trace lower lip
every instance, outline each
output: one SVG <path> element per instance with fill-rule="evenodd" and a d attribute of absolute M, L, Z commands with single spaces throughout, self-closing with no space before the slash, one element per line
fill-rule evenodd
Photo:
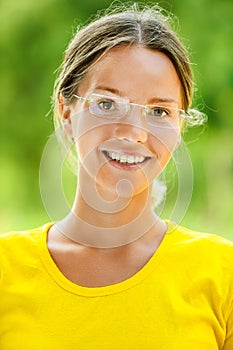
<path fill-rule="evenodd" d="M 124 170 L 130 171 L 135 170 L 137 170 L 141 168 L 149 159 L 145 159 L 143 162 L 139 163 L 131 163 L 133 164 L 127 163 L 120 163 L 119 161 L 113 160 L 110 158 L 104 153 L 105 156 L 108 160 L 111 165 L 119 169 Z"/>

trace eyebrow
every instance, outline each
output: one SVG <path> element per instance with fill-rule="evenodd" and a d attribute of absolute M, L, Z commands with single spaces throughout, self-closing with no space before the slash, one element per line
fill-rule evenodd
<path fill-rule="evenodd" d="M 122 91 L 121 93 L 120 90 L 113 88 L 102 86 L 97 86 L 96 89 L 110 92 L 111 93 L 115 94 L 119 96 L 123 97 Z"/>
<path fill-rule="evenodd" d="M 159 97 L 155 97 L 151 99 L 149 103 L 174 103 L 178 105 L 179 104 L 177 100 L 172 98 L 165 98 Z M 108 91 L 109 92 L 117 95 L 121 97 L 125 97 L 124 96 L 121 91 L 115 88 L 108 87 L 104 86 L 97 86 L 96 89 L 104 91 Z"/>
<path fill-rule="evenodd" d="M 178 101 L 172 98 L 153 98 L 149 101 L 152 101 L 149 103 L 159 103 L 157 102 L 161 103 L 159 102 L 164 103 L 174 103 L 178 105 Z"/>

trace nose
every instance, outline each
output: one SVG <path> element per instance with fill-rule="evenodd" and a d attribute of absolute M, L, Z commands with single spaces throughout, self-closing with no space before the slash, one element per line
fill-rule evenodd
<path fill-rule="evenodd" d="M 114 132 L 114 136 L 119 139 L 125 139 L 125 140 L 137 142 L 142 144 L 146 142 L 148 138 L 147 131 L 142 128 L 140 128 L 136 126 L 124 123 L 125 124 L 119 124 L 115 127 Z"/>
<path fill-rule="evenodd" d="M 134 108 L 139 106 L 133 106 L 129 111 L 124 117 L 124 121 L 120 121 L 122 122 L 118 124 L 117 125 L 114 130 L 114 135 L 116 138 L 123 139 L 140 143 L 144 143 L 147 141 L 148 137 L 148 131 L 147 131 L 143 115 L 141 114 L 143 113 L 141 108 Z"/>

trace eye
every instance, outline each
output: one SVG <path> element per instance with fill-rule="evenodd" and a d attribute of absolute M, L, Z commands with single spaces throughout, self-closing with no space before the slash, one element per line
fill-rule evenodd
<path fill-rule="evenodd" d="M 147 112 L 148 110 L 148 114 L 152 117 L 158 118 L 162 118 L 168 116 L 169 114 L 169 113 L 165 108 L 157 106 L 150 106 L 152 107 L 148 107 Z"/>
<path fill-rule="evenodd" d="M 114 111 L 116 109 L 116 105 L 114 101 L 109 99 L 102 99 L 98 101 L 97 102 L 98 106 L 101 110 L 106 111 Z"/>
<path fill-rule="evenodd" d="M 125 103 L 122 103 L 119 99 L 115 99 L 114 97 L 95 94 L 94 94 L 90 97 L 89 108 L 90 114 L 101 117 L 114 118 L 118 118 L 124 115 L 125 109 Z"/>

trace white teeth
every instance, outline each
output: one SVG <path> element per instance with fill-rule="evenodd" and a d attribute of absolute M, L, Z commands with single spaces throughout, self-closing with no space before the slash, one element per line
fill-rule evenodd
<path fill-rule="evenodd" d="M 129 156 L 128 159 L 128 163 L 132 164 L 133 162 L 134 164 L 134 157 L 133 156 Z"/>
<path fill-rule="evenodd" d="M 126 163 L 127 162 L 127 158 L 129 157 L 126 156 L 121 156 L 120 159 L 121 164 L 122 163 Z"/>
<path fill-rule="evenodd" d="M 112 152 L 111 157 L 113 160 L 117 158 L 116 157 L 114 153 L 113 154 Z"/>
<path fill-rule="evenodd" d="M 115 160 L 121 163 L 127 163 L 131 164 L 138 163 L 142 163 L 145 159 L 145 157 L 141 156 L 135 156 L 116 153 L 112 152 L 108 152 L 108 156 L 113 160 Z"/>

